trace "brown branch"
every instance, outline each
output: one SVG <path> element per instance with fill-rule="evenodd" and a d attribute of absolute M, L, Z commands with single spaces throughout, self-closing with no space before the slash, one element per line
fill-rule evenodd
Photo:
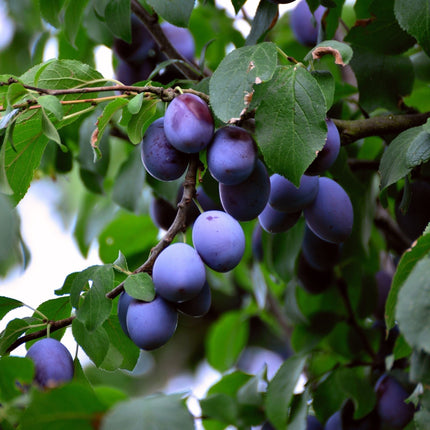
<path fill-rule="evenodd" d="M 158 17 L 155 13 L 153 14 L 148 13 L 142 5 L 136 0 L 131 0 L 131 10 L 143 23 L 159 47 L 161 51 L 163 51 L 169 59 L 178 59 L 182 61 L 180 62 L 172 64 L 188 79 L 193 80 L 201 80 L 203 76 L 197 72 L 195 65 L 179 54 L 169 41 L 158 23 Z"/>
<path fill-rule="evenodd" d="M 348 120 L 332 119 L 339 131 L 341 138 L 342 145 L 348 145 L 364 137 L 377 136 L 381 136 L 393 134 L 397 134 L 410 128 L 419 126 L 424 124 L 430 116 L 430 112 L 425 113 L 398 115 L 387 115 L 358 120 Z"/>
<path fill-rule="evenodd" d="M 193 153 L 185 178 L 183 195 L 181 200 L 178 204 L 178 210 L 174 221 L 160 242 L 152 249 L 148 258 L 140 267 L 136 269 L 133 273 L 137 273 L 146 272 L 151 274 L 153 265 L 156 259 L 163 249 L 165 249 L 173 240 L 177 234 L 185 229 L 186 225 L 186 216 L 188 207 L 190 203 L 195 196 L 196 188 L 196 177 L 200 162 L 198 156 Z M 8 353 L 26 342 L 40 338 L 47 334 L 47 328 L 46 328 L 21 337 L 6 349 Z M 74 321 L 75 315 L 68 318 L 48 323 L 50 327 L 50 333 L 69 326 Z M 105 295 L 108 299 L 113 299 L 119 295 L 124 289 L 124 281 Z"/>

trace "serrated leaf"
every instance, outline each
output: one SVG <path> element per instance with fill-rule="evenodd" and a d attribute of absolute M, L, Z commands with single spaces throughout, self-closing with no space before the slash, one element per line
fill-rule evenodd
<path fill-rule="evenodd" d="M 115 36 L 120 38 L 129 43 L 131 43 L 131 15 L 130 0 L 112 0 L 107 3 L 104 13 L 106 23 Z"/>
<path fill-rule="evenodd" d="M 131 296 L 137 299 L 144 301 L 149 302 L 153 300 L 155 296 L 155 292 L 153 282 L 151 277 L 146 273 L 136 273 L 128 276 L 125 281 L 124 286 L 126 292 Z"/>
<path fill-rule="evenodd" d="M 128 123 L 127 128 L 128 135 L 132 143 L 136 145 L 142 140 L 143 135 L 147 128 L 154 120 L 154 116 L 156 112 L 156 107 L 158 103 L 158 100 L 148 100 L 143 103 L 141 109 L 137 114 L 133 115 Z"/>
<path fill-rule="evenodd" d="M 120 428 L 131 430 L 140 430 L 142 427 L 142 423 L 144 423 L 145 430 L 170 430 L 174 429 L 189 430 L 194 430 L 194 419 L 187 409 L 180 394 L 164 395 L 163 393 L 150 396 L 137 398 L 124 402 L 119 403 L 107 414 L 103 417 L 101 430 L 116 430 Z"/>
<path fill-rule="evenodd" d="M 206 348 L 207 352 L 207 358 L 210 365 L 221 372 L 225 371 L 233 366 L 246 344 L 249 333 L 249 322 L 245 316 L 239 312 L 230 312 L 225 314 L 212 326 L 208 336 Z"/>
<path fill-rule="evenodd" d="M 22 417 L 21 430 L 57 430 L 60 428 L 63 430 L 70 430 L 74 429 L 89 430 L 94 428 L 94 424 L 105 411 L 106 407 L 103 403 L 99 401 L 91 387 L 77 382 L 74 382 L 52 390 L 42 391 L 36 391 L 32 393 L 31 401 L 26 408 Z"/>
<path fill-rule="evenodd" d="M 61 103 L 57 97 L 50 95 L 44 95 L 37 98 L 37 101 L 46 111 L 51 112 L 55 116 L 57 120 L 61 120 L 63 117 L 63 107 Z"/>
<path fill-rule="evenodd" d="M 144 94 L 143 91 L 135 96 L 128 102 L 128 106 L 127 107 L 129 112 L 133 115 L 138 114 L 142 106 Z"/>
<path fill-rule="evenodd" d="M 428 310 L 430 306 L 430 285 L 428 281 L 430 277 L 430 258 L 428 257 L 421 260 L 416 264 L 403 284 L 402 288 L 399 292 L 395 316 L 401 331 L 409 345 L 418 349 L 422 349 L 428 353 L 430 352 L 430 320 Z"/>
<path fill-rule="evenodd" d="M 242 111 L 246 110 L 249 103 L 246 98 L 246 95 L 252 94 L 254 84 L 270 80 L 274 74 L 277 63 L 277 51 L 276 46 L 272 43 L 266 42 L 258 45 L 242 47 L 233 51 L 223 59 L 211 77 L 209 86 L 211 106 L 216 116 L 226 123 L 231 119 L 240 117 Z"/>
<path fill-rule="evenodd" d="M 88 331 L 83 323 L 81 323 L 78 319 L 74 319 L 72 325 L 73 336 L 77 342 L 96 366 L 100 366 L 104 360 L 109 350 L 110 341 L 105 329 L 101 326 L 92 331 Z"/>
<path fill-rule="evenodd" d="M 385 312 L 386 318 L 387 329 L 394 327 L 396 321 L 395 316 L 395 308 L 397 304 L 399 292 L 415 266 L 421 259 L 428 255 L 430 248 L 430 234 L 424 234 L 423 236 L 419 237 L 412 247 L 405 252 L 400 260 L 393 278 L 389 295 L 387 299 Z"/>
<path fill-rule="evenodd" d="M 16 300 L 12 298 L 1 296 L 0 299 L 0 319 L 2 319 L 6 314 L 12 310 L 22 306 L 24 305 L 21 301 L 17 300 Z"/>
<path fill-rule="evenodd" d="M 115 270 L 119 270 L 121 272 L 125 272 L 125 273 L 129 272 L 129 270 L 127 260 L 125 256 L 123 255 L 121 251 L 119 251 L 118 256 L 118 258 L 114 261 L 112 265 Z"/>
<path fill-rule="evenodd" d="M 273 171 L 282 175 L 298 186 L 302 175 L 324 145 L 327 132 L 325 121 L 326 105 L 324 96 L 315 78 L 304 67 L 293 66 L 280 69 L 269 83 L 257 85 L 254 97 L 261 101 L 257 109 L 255 117 L 256 125 L 256 140 L 266 163 Z"/>
<path fill-rule="evenodd" d="M 411 2 L 407 0 L 395 0 L 394 7 L 394 12 L 399 23 L 402 28 L 415 38 L 427 54 L 430 55 L 430 35 L 428 30 L 430 26 L 430 8 L 427 0 L 415 0 Z"/>
<path fill-rule="evenodd" d="M 148 4 L 153 7 L 156 12 L 167 21 L 177 26 L 182 27 L 187 27 L 192 12 L 194 7 L 195 0 L 147 0 Z"/>
<path fill-rule="evenodd" d="M 424 126 L 419 126 L 408 129 L 399 134 L 390 144 L 386 149 L 383 154 L 380 165 L 381 183 L 381 190 L 396 182 L 407 175 L 413 168 L 430 159 L 430 134 L 425 130 Z"/>
<path fill-rule="evenodd" d="M 296 354 L 287 359 L 280 368 L 268 385 L 267 393 L 265 401 L 266 413 L 270 421 L 275 427 L 278 430 L 282 430 L 287 428 L 288 412 L 288 408 L 293 397 L 295 387 L 303 371 L 306 360 L 306 356 Z"/>
<path fill-rule="evenodd" d="M 76 48 L 75 42 L 78 31 L 81 24 L 82 17 L 86 6 L 89 0 L 69 0 L 66 7 L 64 17 L 64 30 L 68 40 L 72 46 Z"/>
<path fill-rule="evenodd" d="M 309 61 L 312 63 L 314 60 L 319 59 L 326 55 L 330 55 L 334 57 L 334 60 L 336 64 L 344 66 L 348 64 L 351 60 L 353 56 L 353 52 L 352 48 L 348 45 L 344 43 L 334 40 L 326 40 L 320 43 L 309 52 L 304 59 L 305 61 Z"/>
<path fill-rule="evenodd" d="M 333 76 L 330 72 L 326 71 L 312 71 L 312 75 L 316 80 L 324 96 L 326 102 L 327 110 L 333 105 L 335 90 L 335 80 Z"/>

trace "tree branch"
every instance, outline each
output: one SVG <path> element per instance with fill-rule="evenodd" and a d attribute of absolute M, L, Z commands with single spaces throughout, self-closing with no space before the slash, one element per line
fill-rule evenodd
<path fill-rule="evenodd" d="M 187 210 L 192 200 L 195 196 L 196 190 L 196 181 L 197 173 L 200 163 L 198 155 L 192 154 L 191 158 L 184 182 L 184 191 L 181 200 L 178 204 L 178 208 L 175 219 L 169 229 L 161 240 L 151 251 L 149 256 L 145 262 L 133 272 L 134 274 L 144 272 L 151 274 L 154 263 L 159 254 L 170 244 L 178 233 L 186 228 L 186 220 Z M 19 346 L 29 341 L 44 337 L 47 333 L 47 328 L 20 337 L 7 348 L 7 352 L 9 353 Z M 50 332 L 53 332 L 71 325 L 76 316 L 72 316 L 58 321 L 49 322 Z M 124 281 L 105 295 L 108 299 L 113 299 L 119 295 L 124 289 Z"/>
<path fill-rule="evenodd" d="M 341 137 L 341 141 L 342 145 L 348 145 L 364 137 L 377 136 L 382 136 L 392 134 L 397 134 L 410 128 L 419 126 L 424 124 L 430 116 L 430 112 L 425 113 L 398 115 L 387 115 L 358 120 L 348 120 L 332 119 L 338 129 Z"/>
<path fill-rule="evenodd" d="M 202 75 L 195 71 L 195 65 L 179 54 L 169 41 L 158 23 L 158 17 L 155 13 L 153 14 L 148 13 L 142 5 L 136 0 L 131 0 L 131 10 L 143 23 L 159 47 L 161 51 L 163 51 L 169 59 L 178 59 L 182 61 L 180 62 L 172 64 L 188 79 L 193 80 L 201 80 Z"/>

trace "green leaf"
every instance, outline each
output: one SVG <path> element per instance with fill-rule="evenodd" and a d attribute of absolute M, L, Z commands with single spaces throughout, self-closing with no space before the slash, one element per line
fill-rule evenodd
<path fill-rule="evenodd" d="M 348 45 L 344 43 L 334 40 L 325 40 L 312 49 L 306 56 L 303 60 L 313 63 L 315 60 L 320 58 L 325 55 L 331 55 L 334 57 L 335 63 L 345 66 L 350 62 L 353 56 L 353 52 L 352 48 Z"/>
<path fill-rule="evenodd" d="M 20 357 L 12 357 L 8 356 L 0 358 L 0 401 L 5 402 L 22 395 L 22 385 L 30 385 L 34 376 L 34 364 L 31 360 Z"/>
<path fill-rule="evenodd" d="M 225 314 L 211 327 L 207 340 L 206 348 L 207 352 L 207 357 L 209 364 L 217 370 L 223 372 L 233 366 L 246 344 L 249 333 L 249 320 L 240 312 L 231 311 Z"/>
<path fill-rule="evenodd" d="M 63 107 L 61 103 L 57 97 L 50 95 L 44 95 L 37 98 L 37 101 L 46 111 L 51 112 L 55 116 L 57 120 L 61 120 L 63 117 Z"/>
<path fill-rule="evenodd" d="M 427 54 L 430 55 L 430 35 L 428 30 L 430 26 L 430 8 L 427 0 L 415 0 L 414 2 L 410 2 L 407 0 L 395 0 L 394 7 L 394 12 L 401 27 L 417 39 L 418 42 Z"/>
<path fill-rule="evenodd" d="M 327 110 L 333 105 L 335 90 L 335 80 L 333 76 L 330 72 L 326 71 L 312 71 L 312 75 L 316 80 L 324 96 L 326 102 Z"/>
<path fill-rule="evenodd" d="M 203 415 L 206 417 L 220 421 L 226 424 L 234 424 L 238 421 L 239 410 L 237 402 L 235 398 L 225 394 L 220 393 L 216 394 L 210 395 L 200 401 L 201 406 Z"/>
<path fill-rule="evenodd" d="M 109 350 L 110 341 L 107 332 L 103 327 L 99 327 L 92 331 L 88 331 L 83 323 L 81 323 L 78 319 L 74 319 L 72 325 L 72 332 L 75 339 L 96 366 L 100 366 L 104 361 Z"/>
<path fill-rule="evenodd" d="M 135 96 L 128 102 L 128 106 L 127 107 L 129 112 L 133 115 L 138 114 L 142 106 L 144 94 L 143 91 Z"/>
<path fill-rule="evenodd" d="M 57 28 L 60 26 L 60 21 L 59 19 L 61 15 L 60 13 L 63 7 L 65 0 L 40 0 L 39 4 L 40 10 L 42 16 L 46 21 L 52 25 Z"/>
<path fill-rule="evenodd" d="M 302 394 L 294 395 L 291 404 L 288 423 L 287 428 L 290 430 L 306 430 L 307 428 L 306 420 L 308 409 L 309 395 L 307 391 L 304 391 Z"/>
<path fill-rule="evenodd" d="M 118 256 L 118 257 L 112 264 L 114 269 L 121 272 L 125 272 L 125 273 L 129 272 L 128 264 L 126 258 L 122 253 L 123 252 L 119 251 Z"/>
<path fill-rule="evenodd" d="M 66 36 L 71 45 L 76 48 L 75 43 L 76 38 L 81 22 L 88 0 L 69 0 L 66 7 L 65 11 L 64 20 L 64 28 Z"/>
<path fill-rule="evenodd" d="M 236 14 L 239 12 L 242 7 L 246 2 L 246 0 L 233 0 L 231 1 L 235 10 Z"/>
<path fill-rule="evenodd" d="M 106 23 L 115 36 L 120 38 L 129 43 L 131 42 L 131 13 L 130 0 L 112 0 L 107 3 L 104 13 Z"/>
<path fill-rule="evenodd" d="M 419 126 L 408 129 L 399 134 L 390 144 L 385 151 L 381 159 L 380 167 L 381 179 L 381 190 L 396 182 L 404 177 L 415 167 L 429 160 L 430 158 L 430 135 L 423 126 Z"/>
<path fill-rule="evenodd" d="M 153 286 L 152 278 L 146 273 L 136 273 L 128 276 L 124 284 L 125 291 L 131 296 L 137 299 L 148 302 L 152 301 L 155 296 L 154 284 Z"/>
<path fill-rule="evenodd" d="M 30 327 L 31 323 L 36 322 L 30 318 L 22 318 L 24 319 L 15 318 L 8 323 L 6 327 L 3 331 L 0 336 L 0 355 L 4 355 L 9 347 Z M 41 323 L 38 320 L 37 323 Z"/>
<path fill-rule="evenodd" d="M 61 143 L 61 139 L 59 134 L 56 128 L 51 121 L 45 112 L 44 109 L 41 110 L 42 114 L 42 131 L 43 133 L 48 139 L 53 141 L 60 146 L 63 150 L 67 150 L 67 148 Z"/>
<path fill-rule="evenodd" d="M 306 362 L 306 356 L 296 354 L 287 359 L 280 368 L 268 385 L 266 399 L 265 398 L 266 413 L 270 421 L 275 427 L 278 430 L 282 430 L 286 428 L 288 416 L 288 408 L 291 402 L 295 388 Z"/>
<path fill-rule="evenodd" d="M 259 42 L 263 37 L 269 30 L 274 23 L 278 13 L 278 6 L 268 1 L 261 1 L 258 5 L 255 15 L 252 21 L 252 24 L 250 32 L 246 40 L 246 45 L 253 45 Z"/>
<path fill-rule="evenodd" d="M 389 295 L 387 299 L 385 312 L 386 314 L 386 319 L 387 329 L 394 327 L 396 321 L 395 316 L 395 309 L 397 302 L 399 292 L 417 263 L 428 254 L 430 247 L 430 234 L 426 234 L 418 238 L 418 239 L 411 248 L 406 251 L 399 262 L 397 269 L 394 275 Z"/>
<path fill-rule="evenodd" d="M 22 306 L 24 305 L 21 301 L 13 299 L 8 297 L 0 296 L 0 319 L 2 319 L 6 314 L 12 310 Z"/>
<path fill-rule="evenodd" d="M 369 22 L 364 25 L 361 20 L 351 29 L 345 39 L 348 43 L 368 49 L 376 53 L 392 55 L 400 54 L 404 52 L 414 45 L 415 40 L 401 28 L 394 14 L 394 0 L 373 0 L 370 5 L 368 11 L 368 16 Z M 420 17 L 422 14 L 423 9 L 418 9 Z M 412 10 L 409 6 L 408 10 Z"/>
<path fill-rule="evenodd" d="M 403 286 L 398 295 L 398 300 L 396 310 L 396 320 L 398 321 L 399 327 L 407 342 L 413 347 L 430 352 L 430 319 L 428 309 L 430 305 L 430 285 L 428 281 L 430 274 L 430 258 L 428 257 L 421 260 L 416 264 L 403 284 Z"/>
<path fill-rule="evenodd" d="M 140 110 L 137 114 L 133 115 L 128 123 L 127 128 L 128 135 L 131 142 L 136 145 L 141 141 L 144 133 L 149 125 L 155 120 L 156 107 L 159 101 L 155 99 L 152 100 L 144 101 Z"/>
<path fill-rule="evenodd" d="M 270 80 L 274 74 L 277 63 L 277 51 L 276 46 L 272 43 L 266 42 L 258 45 L 242 47 L 233 51 L 224 58 L 215 71 L 210 80 L 209 88 L 210 92 L 211 106 L 216 116 L 226 123 L 233 118 L 238 118 L 248 108 L 249 102 L 245 96 L 253 93 L 254 84 Z"/>
<path fill-rule="evenodd" d="M 187 27 L 191 14 L 193 10 L 195 1 L 193 0 L 147 0 L 147 3 L 154 8 L 155 11 L 163 18 L 167 21 L 177 26 L 182 27 Z"/>
<path fill-rule="evenodd" d="M 112 301 L 105 296 L 114 286 L 114 277 L 111 265 L 104 265 L 102 266 L 92 266 L 86 269 L 77 276 L 72 283 L 71 292 L 71 301 L 73 306 L 77 308 L 76 316 L 79 321 L 83 323 L 88 331 L 96 330 L 109 316 L 112 308 Z M 91 280 L 92 286 L 81 297 L 80 292 L 85 289 Z"/>
<path fill-rule="evenodd" d="M 279 69 L 271 81 L 257 86 L 254 98 L 261 100 L 257 109 L 255 117 L 256 125 L 256 140 L 266 163 L 273 171 L 282 175 L 298 186 L 303 173 L 315 158 L 317 152 L 324 146 L 327 130 L 325 122 L 326 108 L 325 98 L 315 78 L 305 68 L 298 66 L 292 66 Z"/>
<path fill-rule="evenodd" d="M 52 390 L 44 391 L 33 391 L 30 403 L 23 414 L 21 426 L 22 430 L 57 430 L 60 428 L 64 430 L 81 429 L 79 430 L 90 430 L 95 429 L 93 425 L 105 411 L 106 407 L 99 401 L 91 387 L 77 383 L 71 383 Z"/>
<path fill-rule="evenodd" d="M 135 147 L 130 153 L 127 159 L 121 166 L 115 181 L 112 193 L 112 200 L 119 205 L 124 208 L 135 213 L 142 212 L 143 204 L 143 194 L 146 172 L 144 167 L 142 164 L 140 147 Z"/>
<path fill-rule="evenodd" d="M 358 81 L 358 86 L 360 97 L 360 103 L 366 111 L 371 112 L 379 108 L 383 108 L 395 112 L 399 110 L 399 104 L 402 96 L 409 95 L 412 91 L 414 79 L 414 72 L 412 62 L 408 57 L 383 55 L 371 52 L 368 48 L 353 46 L 354 51 L 354 55 L 351 61 L 351 65 Z"/>
<path fill-rule="evenodd" d="M 189 430 L 194 430 L 194 419 L 187 409 L 180 394 L 166 395 L 162 394 L 152 395 L 152 396 L 136 398 L 128 401 L 119 403 L 107 414 L 103 417 L 101 430 L 117 430 L 121 428 L 129 430 L 141 430 L 143 423 L 145 430 L 170 430 L 174 429 Z"/>

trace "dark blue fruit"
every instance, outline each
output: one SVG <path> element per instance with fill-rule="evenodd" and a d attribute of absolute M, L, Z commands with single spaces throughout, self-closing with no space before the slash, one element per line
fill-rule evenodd
<path fill-rule="evenodd" d="M 157 295 L 152 302 L 145 302 L 133 299 L 129 306 L 127 313 L 127 327 L 131 340 L 140 348 L 146 350 L 152 350 L 160 347 L 166 343 L 173 335 L 177 326 L 178 316 L 177 312 L 172 304 L 166 301 Z"/>
<path fill-rule="evenodd" d="M 314 233 L 322 239 L 330 242 L 337 243 L 343 242 L 348 238 L 352 231 L 353 223 L 353 208 L 348 195 L 340 185 L 332 179 L 322 176 L 319 180 L 319 189 L 316 197 L 311 204 L 304 209 L 304 215 L 308 226 Z"/>
<path fill-rule="evenodd" d="M 307 423 L 306 430 L 323 430 L 323 426 L 322 425 L 315 416 L 311 415 L 308 415 L 307 418 Z"/>
<path fill-rule="evenodd" d="M 214 137 L 207 150 L 207 158 L 208 168 L 213 177 L 219 182 L 224 184 L 231 185 L 237 184 L 242 182 L 248 178 L 254 169 L 257 158 L 257 151 L 256 144 L 253 138 L 246 130 L 235 126 L 227 126 L 220 129 L 215 133 Z"/>
<path fill-rule="evenodd" d="M 208 106 L 201 98 L 195 95 L 185 93 L 175 98 L 168 106 L 165 113 L 164 122 L 165 132 L 168 140 L 176 149 L 185 153 L 196 153 L 204 149 L 210 142 L 213 136 L 214 130 L 214 122 Z"/>
<path fill-rule="evenodd" d="M 51 338 L 44 338 L 34 343 L 27 352 L 26 356 L 34 361 L 35 369 L 35 381 L 41 388 L 51 388 L 71 380 L 74 374 L 74 366 L 73 359 L 69 351 L 62 343 L 55 339 Z"/>
<path fill-rule="evenodd" d="M 340 150 L 340 136 L 337 128 L 331 119 L 326 119 L 326 122 L 328 130 L 325 144 L 321 151 L 319 151 L 315 159 L 308 168 L 305 173 L 308 175 L 320 175 L 331 167 L 337 158 Z"/>
<path fill-rule="evenodd" d="M 226 272 L 234 268 L 241 261 L 245 248 L 245 236 L 242 228 L 236 219 L 227 213 L 220 211 L 213 210 L 202 213 L 195 221 L 192 232 L 192 238 L 194 246 L 196 250 L 204 262 L 212 269 L 219 272 Z"/>
<path fill-rule="evenodd" d="M 256 224 L 253 230 L 252 237 L 252 251 L 254 258 L 258 261 L 262 261 L 264 256 L 264 254 L 262 236 L 263 229 L 259 223 L 256 223 Z"/>
<path fill-rule="evenodd" d="M 236 185 L 231 185 L 219 184 L 219 192 L 222 205 L 225 211 L 231 215 L 236 219 L 240 221 L 248 221 L 256 218 L 264 209 L 268 201 L 270 192 L 270 179 L 263 163 L 258 159 L 253 172 L 244 182 Z"/>
<path fill-rule="evenodd" d="M 375 390 L 377 398 L 377 410 L 382 423 L 392 427 L 394 429 L 403 429 L 413 418 L 415 408 L 412 403 L 406 403 L 405 401 L 409 396 L 405 389 L 400 384 L 398 381 L 388 374 L 383 374 L 378 380 L 375 386 Z"/>
<path fill-rule="evenodd" d="M 270 233 L 278 233 L 286 231 L 296 224 L 301 215 L 302 211 L 301 210 L 293 213 L 289 213 L 280 211 L 275 209 L 268 203 L 265 208 L 258 217 L 260 225 L 266 231 Z"/>
<path fill-rule="evenodd" d="M 333 274 L 333 270 L 318 270 L 312 267 L 307 261 L 301 253 L 298 260 L 297 274 L 300 284 L 308 293 L 313 294 L 319 294 L 327 290 L 332 284 L 334 278 Z"/>
<path fill-rule="evenodd" d="M 306 226 L 302 246 L 303 256 L 312 267 L 318 270 L 330 270 L 338 262 L 340 255 L 340 245 L 336 243 L 328 242 L 322 239 L 313 233 L 308 226 Z"/>
<path fill-rule="evenodd" d="M 324 430 L 343 430 L 342 419 L 341 411 L 339 410 L 332 415 L 330 416 L 325 425 Z"/>
<path fill-rule="evenodd" d="M 117 312 L 120 325 L 126 335 L 129 336 L 126 320 L 127 312 L 129 305 L 133 299 L 133 297 L 128 294 L 124 291 L 120 294 L 118 302 L 117 311 Z"/>
<path fill-rule="evenodd" d="M 272 207 L 278 210 L 290 213 L 300 211 L 312 202 L 315 198 L 317 194 L 319 186 L 319 182 L 317 177 L 304 175 L 301 177 L 298 189 L 294 184 L 284 177 L 278 174 L 274 174 L 270 177 L 271 187 L 269 202 Z"/>
<path fill-rule="evenodd" d="M 159 228 L 164 230 L 168 230 L 175 218 L 176 214 L 176 209 L 171 203 L 164 199 L 160 197 L 154 197 L 151 201 L 149 211 L 150 216 L 155 225 Z"/>
<path fill-rule="evenodd" d="M 142 81 L 147 80 L 151 73 L 155 67 L 155 63 L 154 63 L 149 60 L 145 60 L 140 64 L 131 64 L 123 61 L 119 61 L 117 67 L 115 71 L 116 79 L 125 85 L 132 85 L 138 82 Z"/>
<path fill-rule="evenodd" d="M 315 11 L 313 16 L 306 1 L 307 0 L 301 0 L 292 11 L 290 17 L 290 25 L 294 35 L 298 42 L 306 46 L 313 46 L 317 44 L 319 31 L 321 26 L 321 20 L 325 11 L 325 7 L 319 6 Z"/>
<path fill-rule="evenodd" d="M 159 118 L 150 125 L 143 136 L 141 150 L 141 155 L 142 161 L 147 171 L 155 178 L 162 181 L 168 181 L 175 180 L 182 176 L 188 164 L 188 159 L 187 155 L 179 151 L 172 146 L 166 138 L 163 118 Z"/>
<path fill-rule="evenodd" d="M 178 52 L 182 56 L 190 61 L 194 61 L 195 51 L 195 44 L 194 39 L 190 31 L 186 28 L 178 27 L 166 22 L 161 23 L 161 28 L 169 41 L 172 45 Z"/>
<path fill-rule="evenodd" d="M 179 303 L 176 308 L 180 312 L 189 316 L 196 317 L 201 317 L 205 315 L 209 311 L 211 304 L 211 290 L 209 285 L 206 281 L 201 291 L 197 296 L 190 300 L 185 302 Z"/>
<path fill-rule="evenodd" d="M 155 262 L 153 268 L 153 281 L 156 292 L 163 298 L 169 301 L 178 303 L 192 299 L 199 294 L 206 280 L 205 268 L 202 260 L 196 250 L 192 247 L 184 243 L 174 243 L 166 248 L 160 253 Z"/>
<path fill-rule="evenodd" d="M 374 313 L 375 317 L 381 320 L 385 320 L 385 309 L 386 303 L 390 290 L 393 277 L 392 274 L 385 270 L 380 270 L 375 274 L 375 278 L 377 287 L 378 299 L 377 306 Z"/>

